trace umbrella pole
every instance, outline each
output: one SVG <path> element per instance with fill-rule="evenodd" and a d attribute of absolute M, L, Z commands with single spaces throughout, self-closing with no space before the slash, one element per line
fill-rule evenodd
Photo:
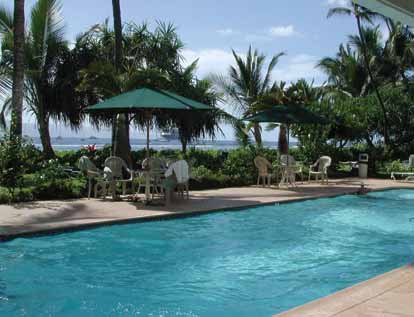
<path fill-rule="evenodd" d="M 291 125 L 287 124 L 287 147 L 288 161 L 289 159 L 289 153 L 290 143 L 289 145 L 290 141 L 290 126 Z"/>
<path fill-rule="evenodd" d="M 146 126 L 146 157 L 149 158 L 150 156 L 150 128 L 152 116 L 152 114 L 149 110 L 146 114 L 147 118 Z"/>
<path fill-rule="evenodd" d="M 146 119 L 146 156 L 147 160 L 149 159 L 150 155 L 149 141 L 150 133 L 150 127 L 152 116 L 151 112 L 149 110 L 146 114 L 147 118 Z M 150 202 L 150 171 L 146 169 L 145 174 L 145 184 L 146 182 L 145 191 L 145 202 L 148 203 Z M 149 166 L 149 162 L 147 162 L 148 164 L 148 168 Z"/>

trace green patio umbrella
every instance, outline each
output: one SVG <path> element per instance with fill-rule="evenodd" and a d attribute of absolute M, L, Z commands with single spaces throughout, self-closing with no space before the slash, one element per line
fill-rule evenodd
<path fill-rule="evenodd" d="M 189 99 L 171 92 L 164 90 L 145 88 L 142 88 L 127 92 L 111 98 L 92 106 L 86 108 L 86 112 L 98 112 L 121 113 L 132 113 L 145 112 L 147 123 L 147 158 L 149 155 L 149 134 L 153 113 L 158 110 L 211 110 L 211 107 L 202 103 Z"/>
<path fill-rule="evenodd" d="M 296 105 L 275 105 L 271 109 L 262 111 L 250 116 L 245 117 L 241 120 L 260 123 L 261 122 L 265 122 L 282 123 L 287 125 L 287 138 L 288 146 L 289 148 L 290 124 L 328 124 L 329 122 L 327 119 L 309 110 L 302 106 Z"/>
<path fill-rule="evenodd" d="M 147 122 L 146 127 L 146 156 L 149 157 L 149 135 L 152 118 L 155 111 L 166 110 L 189 110 L 211 110 L 211 107 L 202 103 L 189 99 L 171 92 L 164 90 L 142 88 L 124 93 L 87 108 L 85 110 L 91 113 L 95 112 L 108 113 L 136 113 L 143 112 L 145 113 Z M 146 172 L 146 188 L 145 195 L 147 204 L 149 201 L 149 176 Z"/>

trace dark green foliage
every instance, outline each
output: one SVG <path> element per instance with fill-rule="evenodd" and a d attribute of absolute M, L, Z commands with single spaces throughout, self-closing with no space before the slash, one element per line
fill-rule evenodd
<path fill-rule="evenodd" d="M 23 184 L 22 182 L 26 167 L 23 160 L 24 158 L 24 151 L 21 150 L 24 145 L 22 142 L 16 139 L 10 140 L 6 137 L 1 141 L 0 152 L 0 183 L 7 189 L 11 199 L 14 199 L 17 188 L 21 188 Z"/>

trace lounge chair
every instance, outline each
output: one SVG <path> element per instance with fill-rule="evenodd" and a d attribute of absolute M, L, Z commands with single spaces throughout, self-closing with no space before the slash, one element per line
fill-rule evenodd
<path fill-rule="evenodd" d="M 273 176 L 274 175 L 268 171 L 272 169 L 272 165 L 266 158 L 259 156 L 258 156 L 254 159 L 254 163 L 258 170 L 257 186 L 258 185 L 260 185 L 261 180 L 264 188 L 266 185 L 270 186 L 271 184 L 271 180 Z"/>
<path fill-rule="evenodd" d="M 409 160 L 404 162 L 403 163 L 403 164 L 407 169 L 414 168 L 414 154 L 413 154 L 409 156 Z"/>
<path fill-rule="evenodd" d="M 397 180 L 397 176 L 405 177 L 404 180 L 405 181 L 414 181 L 414 172 L 410 171 L 411 170 L 414 168 L 414 155 L 410 155 L 408 161 L 404 161 L 402 164 L 405 169 L 407 169 L 407 171 L 399 172 L 391 172 L 391 179 L 395 181 Z"/>
<path fill-rule="evenodd" d="M 310 183 L 311 179 L 311 176 L 315 176 L 316 181 L 318 181 L 320 175 L 322 184 L 326 182 L 327 185 L 328 183 L 328 168 L 330 167 L 332 160 L 329 156 L 321 156 L 315 163 L 309 167 L 309 176 L 308 180 Z"/>
<path fill-rule="evenodd" d="M 93 185 L 94 189 L 94 197 L 102 196 L 105 197 L 107 192 L 107 187 L 108 183 L 105 181 L 104 177 L 103 172 L 99 170 L 87 156 L 82 156 L 79 160 L 78 166 L 80 170 L 88 179 L 88 199 L 90 199 Z"/>
<path fill-rule="evenodd" d="M 104 164 L 105 166 L 104 173 L 111 176 L 107 176 L 113 185 L 111 190 L 115 190 L 114 186 L 117 182 L 122 184 L 122 194 L 125 195 L 126 193 L 126 186 L 128 183 L 131 184 L 132 192 L 134 192 L 134 186 L 133 181 L 134 177 L 134 173 L 121 158 L 115 156 L 111 156 L 106 159 Z M 130 177 L 124 177 L 124 170 L 129 176 Z M 112 195 L 115 196 L 115 192 L 113 192 Z"/>

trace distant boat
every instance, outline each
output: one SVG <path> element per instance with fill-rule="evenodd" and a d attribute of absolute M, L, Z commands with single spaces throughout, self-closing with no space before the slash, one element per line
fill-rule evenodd
<path fill-rule="evenodd" d="M 89 139 L 95 139 L 93 140 L 97 139 L 98 139 L 98 138 L 94 136 L 90 136 Z"/>
<path fill-rule="evenodd" d="M 58 136 L 57 135 L 56 140 L 62 140 L 63 139 L 62 136 Z"/>
<path fill-rule="evenodd" d="M 176 128 L 169 130 L 165 130 L 161 132 L 161 138 L 167 141 L 170 141 L 179 140 L 179 129 L 177 128 Z"/>

